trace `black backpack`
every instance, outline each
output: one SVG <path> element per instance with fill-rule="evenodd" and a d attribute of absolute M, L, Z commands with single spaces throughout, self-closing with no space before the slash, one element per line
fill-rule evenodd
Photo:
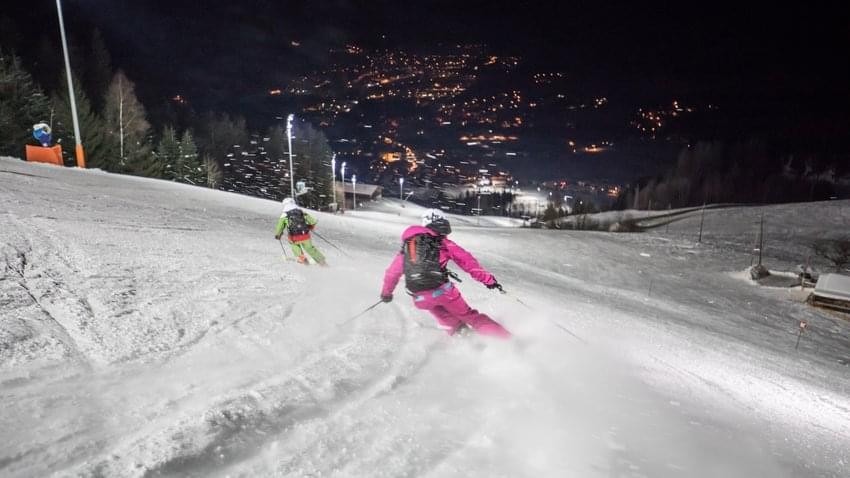
<path fill-rule="evenodd" d="M 288 221 L 288 229 L 289 235 L 300 235 L 307 234 L 310 230 L 305 217 L 303 211 L 299 209 L 294 209 L 286 213 Z"/>
<path fill-rule="evenodd" d="M 408 239 L 403 243 L 402 250 L 404 257 L 404 269 L 406 288 L 413 293 L 437 288 L 448 281 L 448 272 L 440 265 L 440 251 L 442 247 L 443 236 L 433 236 L 426 234 L 419 234 Z"/>

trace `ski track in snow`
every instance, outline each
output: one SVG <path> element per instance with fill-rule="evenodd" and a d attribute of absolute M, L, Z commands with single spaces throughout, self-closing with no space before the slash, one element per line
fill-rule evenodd
<path fill-rule="evenodd" d="M 737 275 L 749 264 L 753 216 L 782 217 L 784 222 L 768 222 L 767 264 L 791 270 L 808 237 L 850 228 L 847 203 L 711 210 L 702 244 L 693 243 L 693 213 L 661 230 L 638 235 L 510 229 L 511 221 L 483 218 L 483 229 L 468 218 L 456 218 L 453 238 L 496 274 L 509 293 L 497 295 L 465 277 L 460 287 L 470 304 L 500 320 L 517 335 L 507 344 L 482 338 L 447 338 L 398 288 L 395 300 L 349 323 L 348 319 L 376 300 L 384 270 L 397 250 L 399 233 L 416 218 L 421 208 L 391 200 L 345 216 L 318 215 L 322 235 L 347 249 L 345 256 L 317 238 L 332 267 L 304 267 L 282 260 L 280 246 L 270 237 L 279 212 L 277 203 L 178 184 L 1 160 L 0 189 L 0 315 L 0 476 L 423 476 L 427 477 L 668 476 L 846 476 L 850 471 L 850 326 L 846 320 L 806 307 L 795 290 L 758 287 Z M 795 353 L 796 324 L 805 318 L 811 325 Z M 806 207 L 831 213 L 818 219 Z"/>

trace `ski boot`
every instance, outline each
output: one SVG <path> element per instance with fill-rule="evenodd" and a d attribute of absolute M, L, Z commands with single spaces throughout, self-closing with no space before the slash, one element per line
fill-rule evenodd
<path fill-rule="evenodd" d="M 450 335 L 454 337 L 464 338 L 470 336 L 472 333 L 472 329 L 465 323 L 460 323 L 455 329 L 451 331 Z"/>

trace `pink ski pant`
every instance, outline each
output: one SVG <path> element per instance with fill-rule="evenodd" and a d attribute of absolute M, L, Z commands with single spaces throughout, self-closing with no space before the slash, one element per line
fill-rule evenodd
<path fill-rule="evenodd" d="M 418 292 L 413 295 L 414 304 L 417 308 L 428 311 L 435 317 L 441 328 L 445 329 L 452 336 L 461 324 L 465 323 L 479 334 L 504 338 L 512 336 L 506 329 L 486 315 L 479 312 L 468 305 L 458 290 L 450 281 L 436 289 Z"/>

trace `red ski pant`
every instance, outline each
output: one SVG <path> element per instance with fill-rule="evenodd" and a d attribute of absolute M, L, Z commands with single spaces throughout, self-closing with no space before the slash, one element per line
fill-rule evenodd
<path fill-rule="evenodd" d="M 458 289 L 448 282 L 436 289 L 418 292 L 413 295 L 414 304 L 417 308 L 428 311 L 435 317 L 441 328 L 445 329 L 452 336 L 463 322 L 480 334 L 504 338 L 508 338 L 511 334 L 502 326 L 487 316 L 470 307 L 465 301 Z"/>

